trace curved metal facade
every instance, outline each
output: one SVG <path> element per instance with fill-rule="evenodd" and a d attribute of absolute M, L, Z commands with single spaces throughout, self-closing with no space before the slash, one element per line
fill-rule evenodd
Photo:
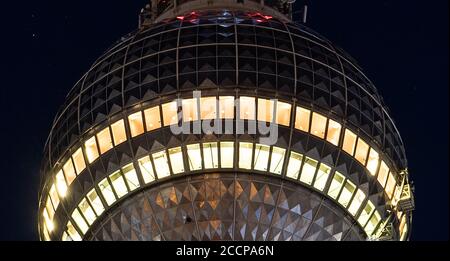
<path fill-rule="evenodd" d="M 380 216 L 371 236 L 381 238 L 381 231 L 393 226 L 389 234 L 392 239 L 400 239 L 402 222 L 409 227 L 411 213 L 398 208 L 395 197 L 386 195 L 386 188 L 377 181 L 381 160 L 386 164 L 395 184 L 393 191 L 400 190 L 399 197 L 408 181 L 406 172 L 407 163 L 401 138 L 378 92 L 351 57 L 322 37 L 304 26 L 255 12 L 213 10 L 200 12 L 193 12 L 144 27 L 124 37 L 100 57 L 69 93 L 55 120 L 46 145 L 41 171 L 42 175 L 39 215 L 39 231 L 42 239 L 75 239 L 68 235 L 68 222 L 82 239 L 106 239 L 267 240 L 359 240 L 368 237 L 356 220 L 363 211 L 363 204 L 353 216 L 326 192 L 331 187 L 333 173 L 339 172 L 365 196 L 363 203 L 370 201 Z M 202 90 L 202 96 L 219 97 L 226 96 L 265 99 L 275 98 L 289 105 L 292 113 L 286 126 L 279 125 L 278 141 L 270 150 L 273 156 L 275 148 L 282 148 L 284 160 L 278 173 L 270 171 L 265 178 L 255 174 L 255 169 L 243 170 L 238 165 L 238 151 L 231 170 L 221 170 L 220 165 L 210 174 L 192 175 L 209 171 L 191 171 L 187 145 L 226 141 L 235 142 L 235 151 L 241 141 L 257 144 L 260 134 L 231 135 L 187 134 L 174 135 L 161 118 L 159 128 L 150 129 L 148 125 L 136 136 L 129 116 L 149 108 L 166 104 L 177 98 L 188 99 L 194 90 Z M 169 177 L 147 183 L 139 164 L 141 157 L 179 146 L 184 161 L 183 178 L 177 177 L 171 167 Z M 321 190 L 288 178 L 286 174 L 293 151 L 331 168 L 329 177 Z M 338 144 L 307 131 L 299 132 L 295 125 L 295 109 L 301 107 L 339 124 Z M 125 177 L 128 193 L 122 198 L 114 191 L 117 201 L 109 205 L 99 186 L 105 178 L 112 185 L 111 173 L 119 170 L 125 175 L 124 166 L 134 165 L 138 184 L 134 189 Z M 371 149 L 377 153 L 377 164 L 373 173 L 353 155 L 344 151 L 344 128 L 353 133 Z M 217 196 L 216 204 L 242 204 L 235 190 L 239 183 L 244 188 L 248 213 L 237 219 L 227 218 L 231 210 L 226 209 L 206 211 L 197 206 Z M 104 210 L 97 214 L 94 202 L 87 197 L 86 206 L 94 210 L 95 220 L 89 220 L 80 208 L 80 202 L 93 190 Z M 251 198 L 250 186 L 269 188 L 274 204 L 268 206 Z M 294 193 L 286 214 L 280 214 L 280 198 L 283 193 Z M 124 141 L 116 142 L 112 125 L 120 120 L 124 122 Z M 193 190 L 214 184 L 230 192 L 218 194 L 218 189 L 207 189 L 203 198 L 195 197 Z M 111 146 L 102 152 L 99 133 L 111 125 L 108 136 Z M 176 201 L 157 207 L 156 194 L 165 199 L 172 197 L 163 193 L 176 193 Z M 81 217 L 88 225 L 86 232 L 75 223 L 73 212 L 77 207 Z M 67 186 L 62 194 L 56 195 L 59 173 Z M 183 212 L 192 214 L 192 225 L 181 224 Z M 278 215 L 262 221 L 261 211 L 269 209 Z M 87 142 L 92 138 L 98 155 L 89 155 Z M 291 207 L 302 202 L 309 206 L 294 213 Z M 141 228 L 131 226 L 130 219 L 140 219 Z M 52 189 L 58 200 L 50 199 L 53 210 L 47 210 Z M 172 223 L 166 224 L 162 216 L 170 216 Z M 243 212 L 244 205 L 232 210 Z M 73 171 L 73 178 L 69 182 L 68 173 Z M 183 194 L 189 186 L 189 197 Z M 52 225 L 46 224 L 47 219 L 52 219 Z M 154 155 L 151 160 L 156 171 Z M 302 216 L 309 211 L 309 219 Z M 350 197 L 356 197 L 356 191 Z"/>

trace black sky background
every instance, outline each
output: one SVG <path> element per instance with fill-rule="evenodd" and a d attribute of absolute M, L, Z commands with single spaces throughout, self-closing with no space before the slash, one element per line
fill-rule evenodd
<path fill-rule="evenodd" d="M 110 1 L 105 0 L 53 1 L 47 0 L 35 1 L 30 0 L 7 4 L 5 0 L 0 8 L 1 18 L 0 98 L 1 112 L 0 134 L 2 149 L 0 153 L 1 164 L 0 179 L 0 240 L 38 240 L 36 220 L 39 178 L 38 174 L 42 151 L 54 117 L 70 88 L 88 69 L 97 57 L 116 40 L 137 27 L 137 14 L 147 0 Z M 420 1 L 387 1 L 373 0 L 359 1 L 311 0 L 308 25 L 351 54 L 359 63 L 369 78 L 374 82 L 389 108 L 405 143 L 410 173 L 416 188 L 416 210 L 414 214 L 412 240 L 448 240 L 449 144 L 448 96 L 449 82 L 449 53 L 448 0 Z"/>

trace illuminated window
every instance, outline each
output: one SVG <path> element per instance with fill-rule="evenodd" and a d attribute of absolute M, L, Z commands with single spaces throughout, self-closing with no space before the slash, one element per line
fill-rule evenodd
<path fill-rule="evenodd" d="M 127 140 L 125 129 L 124 122 L 123 120 L 119 120 L 111 125 L 112 132 L 113 136 L 114 143 L 116 146 Z"/>
<path fill-rule="evenodd" d="M 198 120 L 197 101 L 196 97 L 191 99 L 184 99 L 183 98 L 182 103 L 183 121 L 187 122 L 191 121 L 195 121 Z"/>
<path fill-rule="evenodd" d="M 53 204 L 54 209 L 56 210 L 60 202 L 59 195 L 58 197 L 58 192 L 57 192 L 55 184 L 53 184 L 50 189 L 49 191 L 49 195 L 51 200 Z"/>
<path fill-rule="evenodd" d="M 130 128 L 131 136 L 134 137 L 144 133 L 144 128 L 142 116 L 142 114 L 139 110 L 139 112 L 137 112 L 128 116 L 128 119 Z"/>
<path fill-rule="evenodd" d="M 255 148 L 254 165 L 254 169 L 257 170 L 263 171 L 267 171 L 269 160 L 269 155 L 270 147 L 266 145 L 258 144 L 256 144 Z M 250 154 L 246 154 L 251 156 L 251 151 Z M 245 156 L 247 159 L 248 160 L 248 156 Z"/>
<path fill-rule="evenodd" d="M 233 168 L 234 162 L 234 142 L 220 142 L 221 163 L 221 168 Z"/>
<path fill-rule="evenodd" d="M 153 169 L 153 166 L 149 156 L 146 156 L 138 160 L 138 162 L 141 172 L 144 182 L 145 183 L 147 184 L 154 181 L 156 177 L 155 176 Z"/>
<path fill-rule="evenodd" d="M 275 122 L 280 125 L 288 126 L 290 125 L 291 109 L 291 105 L 287 103 L 277 101 L 276 112 L 276 118 Z"/>
<path fill-rule="evenodd" d="M 258 121 L 267 122 L 272 122 L 273 120 L 274 105 L 274 101 L 265 99 L 258 99 L 258 113 L 257 118 L 258 116 Z"/>
<path fill-rule="evenodd" d="M 43 211 L 43 216 L 47 230 L 50 232 L 53 231 L 54 227 L 54 226 L 53 222 L 48 213 L 48 208 L 45 208 Z"/>
<path fill-rule="evenodd" d="M 317 166 L 318 162 L 308 157 L 307 156 L 303 165 L 301 173 L 300 180 L 301 181 L 307 184 L 311 185 L 313 180 L 314 176 Z"/>
<path fill-rule="evenodd" d="M 338 201 L 343 207 L 347 208 L 354 193 L 356 189 L 356 185 L 354 183 L 347 179 L 344 185 L 341 193 L 339 197 Z"/>
<path fill-rule="evenodd" d="M 155 165 L 155 168 L 158 178 L 162 178 L 170 176 L 170 169 L 168 163 L 168 159 L 165 151 L 160 151 L 162 152 L 153 153 L 152 155 L 153 161 Z"/>
<path fill-rule="evenodd" d="M 66 185 L 70 186 L 70 185 L 76 177 L 76 176 L 73 164 L 71 159 L 70 159 L 64 164 L 63 169 L 64 173 L 68 184 Z"/>
<path fill-rule="evenodd" d="M 369 148 L 368 144 L 364 142 L 361 138 L 359 138 L 357 144 L 356 148 L 355 157 L 361 164 L 365 165 L 367 158 Z"/>
<path fill-rule="evenodd" d="M 394 176 L 392 172 L 391 171 L 388 175 L 388 179 L 386 185 L 385 190 L 387 194 L 389 199 L 392 199 L 393 194 L 395 190 L 396 185 L 396 181 Z"/>
<path fill-rule="evenodd" d="M 316 177 L 314 183 L 314 187 L 321 191 L 323 191 L 331 171 L 331 168 L 329 167 L 325 164 L 321 163 L 318 169 Z"/>
<path fill-rule="evenodd" d="M 177 147 L 168 150 L 171 164 L 173 173 L 176 174 L 182 173 L 184 172 L 184 168 L 183 157 L 181 147 Z"/>
<path fill-rule="evenodd" d="M 203 151 L 205 168 L 208 169 L 213 168 L 217 168 L 219 167 L 218 158 L 218 146 L 216 142 L 212 142 L 214 143 L 204 143 L 203 146 Z"/>
<path fill-rule="evenodd" d="M 163 119 L 164 126 L 168 126 L 173 124 L 177 124 L 178 122 L 178 106 L 176 101 L 172 101 L 174 102 L 167 103 L 162 105 Z"/>
<path fill-rule="evenodd" d="M 109 176 L 110 179 L 113 187 L 118 197 L 119 198 L 120 198 L 127 194 L 128 192 L 125 182 L 120 172 L 121 171 L 117 171 L 115 172 Z"/>
<path fill-rule="evenodd" d="M 297 107 L 296 112 L 295 128 L 305 132 L 309 132 L 310 120 L 310 114 L 311 114 L 310 110 L 305 109 L 301 107 Z"/>
<path fill-rule="evenodd" d="M 47 228 L 45 222 L 43 225 L 44 241 L 50 241 L 50 237 L 49 232 Z"/>
<path fill-rule="evenodd" d="M 67 190 L 67 184 L 65 180 L 64 175 L 61 169 L 56 175 L 56 186 L 58 193 L 60 197 L 65 197 Z"/>
<path fill-rule="evenodd" d="M 364 207 L 360 215 L 357 220 L 359 224 L 363 227 L 364 227 L 375 209 L 375 207 L 371 201 L 368 201 Z"/>
<path fill-rule="evenodd" d="M 239 145 L 239 168 L 246 169 L 251 169 L 253 144 L 251 143 L 244 142 L 240 142 Z"/>
<path fill-rule="evenodd" d="M 255 120 L 255 98 L 249 97 L 240 97 L 239 100 L 239 105 L 240 103 L 239 110 L 239 115 L 241 120 Z"/>
<path fill-rule="evenodd" d="M 61 239 L 63 241 L 72 241 L 72 240 L 69 236 L 67 232 L 64 232 Z"/>
<path fill-rule="evenodd" d="M 200 148 L 200 144 L 190 144 L 192 145 L 187 145 L 188 158 L 189 162 L 189 167 L 191 171 L 194 171 L 202 169 L 202 160 Z"/>
<path fill-rule="evenodd" d="M 331 198 L 336 199 L 340 192 L 345 180 L 345 176 L 340 173 L 336 171 L 334 175 L 328 191 L 328 194 Z"/>
<path fill-rule="evenodd" d="M 72 214 L 72 218 L 75 222 L 75 223 L 84 235 L 86 233 L 89 228 L 87 224 L 83 218 L 78 210 L 79 209 L 75 209 Z"/>
<path fill-rule="evenodd" d="M 312 134 L 320 138 L 325 138 L 325 134 L 327 118 L 317 113 L 313 112 L 312 119 L 311 130 L 311 134 Z"/>
<path fill-rule="evenodd" d="M 82 151 L 82 150 L 80 147 L 72 156 L 76 171 L 76 173 L 80 174 L 85 168 L 86 166 Z"/>
<path fill-rule="evenodd" d="M 381 217 L 377 210 L 375 211 L 371 217 L 369 221 L 364 228 L 365 232 L 369 235 L 372 235 L 375 230 L 380 222 L 381 221 Z"/>
<path fill-rule="evenodd" d="M 96 141 L 95 136 L 94 136 L 85 142 L 85 148 L 87 156 L 89 163 L 91 163 L 97 159 L 99 155 L 99 154 Z"/>
<path fill-rule="evenodd" d="M 137 174 L 132 163 L 123 167 L 122 170 L 124 174 L 124 176 L 130 190 L 131 191 L 135 190 L 136 188 L 140 187 L 139 181 L 137 175 Z"/>
<path fill-rule="evenodd" d="M 220 96 L 219 98 L 219 102 L 220 118 L 223 119 L 234 119 L 234 107 L 235 109 L 234 101 L 234 97 L 232 96 Z"/>
<path fill-rule="evenodd" d="M 160 111 L 159 106 L 155 106 L 144 111 L 144 115 L 146 124 L 146 127 L 147 131 L 151 131 L 162 127 L 161 126 Z"/>
<path fill-rule="evenodd" d="M 53 220 L 53 216 L 54 218 L 55 211 L 52 204 L 50 197 L 48 197 L 46 201 L 46 208 L 48 215 L 48 216 L 50 220 Z"/>
<path fill-rule="evenodd" d="M 365 199 L 366 197 L 365 193 L 360 189 L 358 189 L 348 209 L 349 213 L 350 212 L 354 217 L 359 209 L 360 209 L 361 205 Z"/>
<path fill-rule="evenodd" d="M 96 215 L 86 199 L 84 197 L 78 206 L 81 211 L 82 214 L 85 218 L 89 225 L 92 225 L 93 223 L 96 219 Z"/>
<path fill-rule="evenodd" d="M 67 233 L 69 236 L 71 240 L 76 241 L 81 241 L 82 239 L 81 237 L 75 228 L 70 221 L 67 224 Z"/>
<path fill-rule="evenodd" d="M 97 139 L 99 144 L 100 154 L 102 154 L 106 152 L 112 148 L 113 146 L 110 134 L 109 127 L 108 127 L 104 129 L 97 134 Z"/>
<path fill-rule="evenodd" d="M 104 209 L 104 207 L 95 189 L 92 189 L 92 190 L 88 192 L 87 197 L 94 210 L 97 215 L 98 216 L 99 216 L 103 213 Z"/>
<path fill-rule="evenodd" d="M 108 178 L 104 178 L 99 184 L 100 191 L 109 207 L 110 206 L 116 201 L 116 198 L 113 191 L 111 186 L 107 179 Z"/>
<path fill-rule="evenodd" d="M 407 231 L 406 215 L 405 214 L 403 215 L 402 216 L 400 220 L 399 230 L 400 234 L 400 240 L 404 240 L 406 239 Z"/>
<path fill-rule="evenodd" d="M 327 140 L 329 142 L 338 147 L 340 135 L 341 129 L 341 124 L 338 123 L 330 119 L 328 123 Z"/>
<path fill-rule="evenodd" d="M 277 174 L 281 174 L 282 169 L 285 155 L 286 150 L 278 147 L 273 147 L 272 151 L 270 168 L 270 172 Z"/>
<path fill-rule="evenodd" d="M 383 188 L 385 187 L 386 181 L 388 177 L 389 169 L 385 162 L 383 161 L 381 161 L 380 168 L 378 173 L 377 180 L 379 183 Z"/>
<path fill-rule="evenodd" d="M 345 131 L 343 143 L 343 150 L 353 156 L 354 148 L 355 150 L 356 140 L 357 136 L 351 131 L 347 129 Z"/>
<path fill-rule="evenodd" d="M 303 159 L 302 155 L 292 151 L 289 159 L 289 163 L 287 169 L 286 176 L 297 180 L 299 175 L 300 168 L 302 163 L 302 159 Z"/>
<path fill-rule="evenodd" d="M 368 159 L 367 164 L 367 168 L 372 176 L 375 176 L 378 168 L 379 160 L 379 154 L 372 148 L 370 148 L 369 158 Z"/>
<path fill-rule="evenodd" d="M 216 97 L 205 97 L 200 100 L 201 115 L 200 115 L 202 120 L 209 119 L 216 119 L 217 116 Z"/>

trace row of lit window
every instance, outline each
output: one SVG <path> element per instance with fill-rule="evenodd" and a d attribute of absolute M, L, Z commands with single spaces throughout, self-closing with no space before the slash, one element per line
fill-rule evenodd
<path fill-rule="evenodd" d="M 197 144 L 191 144 L 186 146 L 167 149 L 141 158 L 137 161 L 143 182 L 147 184 L 159 179 L 185 172 L 184 167 L 188 166 L 190 172 L 205 169 L 234 168 L 235 142 L 223 142 L 212 142 Z M 331 167 L 308 157 L 295 152 L 291 152 L 287 169 L 287 177 L 301 182 L 313 187 L 332 198 L 345 208 L 356 218 L 367 197 L 365 193 L 352 182 L 336 171 L 326 192 L 325 189 L 331 175 Z M 278 147 L 246 142 L 238 142 L 238 168 L 242 169 L 269 172 L 280 176 L 284 162 L 286 150 Z M 98 185 L 98 190 L 101 194 L 108 207 L 130 192 L 141 186 L 133 164 L 129 164 L 100 181 Z M 81 201 L 71 216 L 83 236 L 93 223 L 106 209 L 94 188 Z M 368 235 L 371 235 L 381 220 L 380 214 L 375 211 L 375 205 L 368 200 L 357 219 Z M 82 238 L 70 222 L 63 236 L 62 240 L 77 240 Z"/>
<path fill-rule="evenodd" d="M 83 148 L 76 150 L 57 173 L 55 177 L 55 181 L 50 188 L 43 213 L 44 220 L 48 223 L 46 227 L 49 231 L 53 231 L 52 223 L 53 217 L 60 201 L 60 197 L 64 197 L 68 188 L 76 177 L 86 168 L 86 161 L 92 163 L 102 154 L 127 140 L 124 120 L 118 120 L 84 142 Z M 377 180 L 386 191 L 387 195 L 391 199 L 396 186 L 395 178 L 384 161 L 380 161 L 378 153 L 365 142 L 349 129 L 345 129 L 343 136 L 342 149 L 351 155 L 367 168 L 370 174 L 376 176 L 378 171 Z M 235 119 L 235 98 L 231 96 L 220 96 L 219 98 L 213 97 L 205 97 L 181 100 L 182 117 L 184 121 L 189 121 L 215 119 Z M 274 122 L 281 125 L 289 126 L 291 117 L 291 105 L 283 102 L 251 97 L 239 97 L 239 118 L 245 120 L 256 120 L 266 122 Z M 178 123 L 178 101 L 174 101 L 131 114 L 127 118 L 131 138 L 140 135 L 147 131 L 151 131 L 162 127 Z M 337 146 L 340 145 L 342 127 L 339 123 L 320 114 L 297 106 L 295 118 L 295 128 L 301 131 L 308 132 Z M 252 164 L 244 161 L 239 163 L 243 166 Z M 185 171 L 181 168 L 174 168 L 174 171 Z M 262 147 L 262 156 L 266 148 Z M 276 171 L 281 171 L 280 165 Z"/>

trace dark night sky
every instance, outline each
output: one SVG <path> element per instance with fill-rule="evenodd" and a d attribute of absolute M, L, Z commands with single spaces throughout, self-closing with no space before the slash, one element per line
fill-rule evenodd
<path fill-rule="evenodd" d="M 449 56 L 448 0 L 426 1 L 378 1 L 351 1 L 311 0 L 308 25 L 348 52 L 359 62 L 366 74 L 376 85 L 390 109 L 406 145 L 410 173 L 416 185 L 416 209 L 413 222 L 413 240 L 448 240 L 449 184 L 448 118 Z M 2 31 L 0 73 L 1 71 L 0 101 L 3 118 L 0 128 L 3 149 L 0 153 L 1 164 L 0 197 L 0 240 L 37 240 L 36 225 L 38 173 L 42 150 L 55 114 L 71 87 L 98 56 L 116 40 L 137 27 L 137 14 L 147 0 L 121 1 L 102 0 L 58 1 L 24 1 L 8 6 L 2 3 Z"/>

